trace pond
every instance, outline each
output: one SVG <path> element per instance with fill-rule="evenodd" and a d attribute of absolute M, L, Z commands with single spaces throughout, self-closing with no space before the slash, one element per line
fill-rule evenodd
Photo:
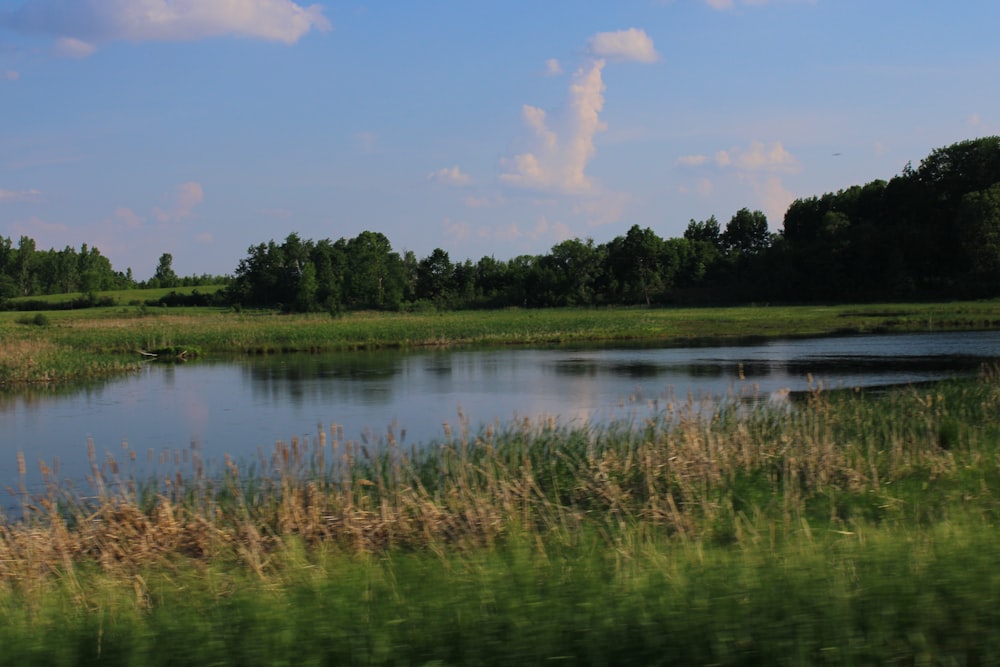
<path fill-rule="evenodd" d="M 476 432 L 483 424 L 552 416 L 565 425 L 649 416 L 671 399 L 737 396 L 762 399 L 817 387 L 841 388 L 923 382 L 974 374 L 982 364 L 1000 359 L 1000 332 L 960 332 L 757 341 L 750 343 L 677 347 L 558 347 L 546 349 L 443 349 L 249 357 L 174 365 L 149 364 L 138 374 L 83 386 L 37 389 L 0 395 L 0 485 L 18 486 L 17 452 L 25 453 L 28 488 L 38 487 L 38 463 L 59 461 L 61 478 L 81 479 L 88 472 L 87 443 L 92 440 L 99 459 L 109 454 L 121 460 L 136 452 L 136 466 L 196 447 L 204 459 L 218 464 L 227 453 L 238 461 L 251 461 L 279 441 L 316 437 L 319 431 L 354 441 L 379 442 L 391 430 L 402 444 L 419 446 L 464 428 Z"/>

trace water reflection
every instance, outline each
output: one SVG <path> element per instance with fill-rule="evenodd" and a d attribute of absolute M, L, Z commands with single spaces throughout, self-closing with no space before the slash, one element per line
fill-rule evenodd
<path fill-rule="evenodd" d="M 982 363 L 1000 358 L 1000 332 L 977 333 L 901 335 L 751 342 L 729 346 L 506 349 L 398 351 L 247 357 L 172 366 L 150 365 L 134 376 L 80 386 L 36 387 L 0 395 L 0 476 L 5 484 L 16 478 L 16 453 L 23 450 L 28 461 L 62 459 L 65 471 L 72 460 L 85 465 L 86 441 L 92 437 L 99 451 L 118 450 L 124 440 L 132 452 L 186 450 L 195 442 L 210 462 L 228 453 L 238 458 L 254 458 L 258 447 L 269 448 L 278 440 L 315 436 L 317 430 L 339 425 L 346 438 L 377 437 L 391 427 L 407 431 L 410 444 L 439 439 L 465 415 L 472 430 L 485 423 L 545 415 L 570 423 L 643 416 L 677 396 L 729 396 L 760 400 L 808 389 L 815 383 L 831 388 L 920 382 L 974 373 Z"/>

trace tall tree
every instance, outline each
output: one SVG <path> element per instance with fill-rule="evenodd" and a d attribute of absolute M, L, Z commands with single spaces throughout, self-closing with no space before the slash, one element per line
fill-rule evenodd
<path fill-rule="evenodd" d="M 169 253 L 163 253 L 160 257 L 153 277 L 157 282 L 159 286 L 169 288 L 176 287 L 179 281 L 177 274 L 173 270 L 172 266 L 173 256 Z"/>

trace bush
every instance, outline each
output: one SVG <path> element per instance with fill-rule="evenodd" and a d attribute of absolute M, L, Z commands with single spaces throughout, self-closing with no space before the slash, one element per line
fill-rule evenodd
<path fill-rule="evenodd" d="M 44 327 L 47 326 L 51 323 L 49 317 L 45 314 L 40 312 L 32 316 L 25 316 L 17 319 L 18 324 L 38 326 Z"/>

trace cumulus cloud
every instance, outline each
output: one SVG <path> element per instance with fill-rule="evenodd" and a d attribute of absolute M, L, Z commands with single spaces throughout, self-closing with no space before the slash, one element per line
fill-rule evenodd
<path fill-rule="evenodd" d="M 563 72 L 562 66 L 558 60 L 553 58 L 546 61 L 546 67 L 545 71 L 546 75 L 550 76 L 554 76 L 562 74 Z"/>
<path fill-rule="evenodd" d="M 633 28 L 625 31 L 600 33 L 589 39 L 587 60 L 572 75 L 568 91 L 568 99 L 561 114 L 553 118 L 543 109 L 527 104 L 522 107 L 522 121 L 529 131 L 526 150 L 501 160 L 501 182 L 516 187 L 563 194 L 586 194 L 596 192 L 597 186 L 585 173 L 586 166 L 596 154 L 594 137 L 607 128 L 600 118 L 604 103 L 603 71 L 608 60 L 650 62 L 656 60 L 657 56 L 653 43 L 644 31 Z"/>
<path fill-rule="evenodd" d="M 313 29 L 324 31 L 330 29 L 330 23 L 323 15 L 321 5 L 302 6 L 291 0 L 27 0 L 19 9 L 0 15 L 0 25 L 19 32 L 51 35 L 57 37 L 57 52 L 72 57 L 85 57 L 94 52 L 99 44 L 120 40 L 133 41 L 185 41 L 225 35 L 236 35 L 291 44 Z"/>
<path fill-rule="evenodd" d="M 161 222 L 180 221 L 191 216 L 195 207 L 204 200 L 204 193 L 201 185 L 194 182 L 187 182 L 178 186 L 167 209 L 158 207 L 154 209 L 154 216 Z"/>
<path fill-rule="evenodd" d="M 590 38 L 588 42 L 588 49 L 596 57 L 619 61 L 632 61 L 649 63 L 658 60 L 659 56 L 654 47 L 652 39 L 642 30 L 634 28 L 626 30 L 599 33 Z"/>
<path fill-rule="evenodd" d="M 466 185 L 472 182 L 471 176 L 461 171 L 459 167 L 456 165 L 450 168 L 443 168 L 428 174 L 427 178 L 432 181 L 452 185 Z"/>
<path fill-rule="evenodd" d="M 25 201 L 34 199 L 40 196 L 41 192 L 35 189 L 15 191 L 0 189 L 0 203 L 7 202 Z"/>
<path fill-rule="evenodd" d="M 776 142 L 769 147 L 762 142 L 754 141 L 747 148 L 735 147 L 728 150 L 719 150 L 711 157 L 704 155 L 689 155 L 680 157 L 676 161 L 678 165 L 689 167 L 697 167 L 711 163 L 720 168 L 730 168 L 745 172 L 792 172 L 798 170 L 798 162 L 791 153 L 786 150 L 780 142 Z"/>

